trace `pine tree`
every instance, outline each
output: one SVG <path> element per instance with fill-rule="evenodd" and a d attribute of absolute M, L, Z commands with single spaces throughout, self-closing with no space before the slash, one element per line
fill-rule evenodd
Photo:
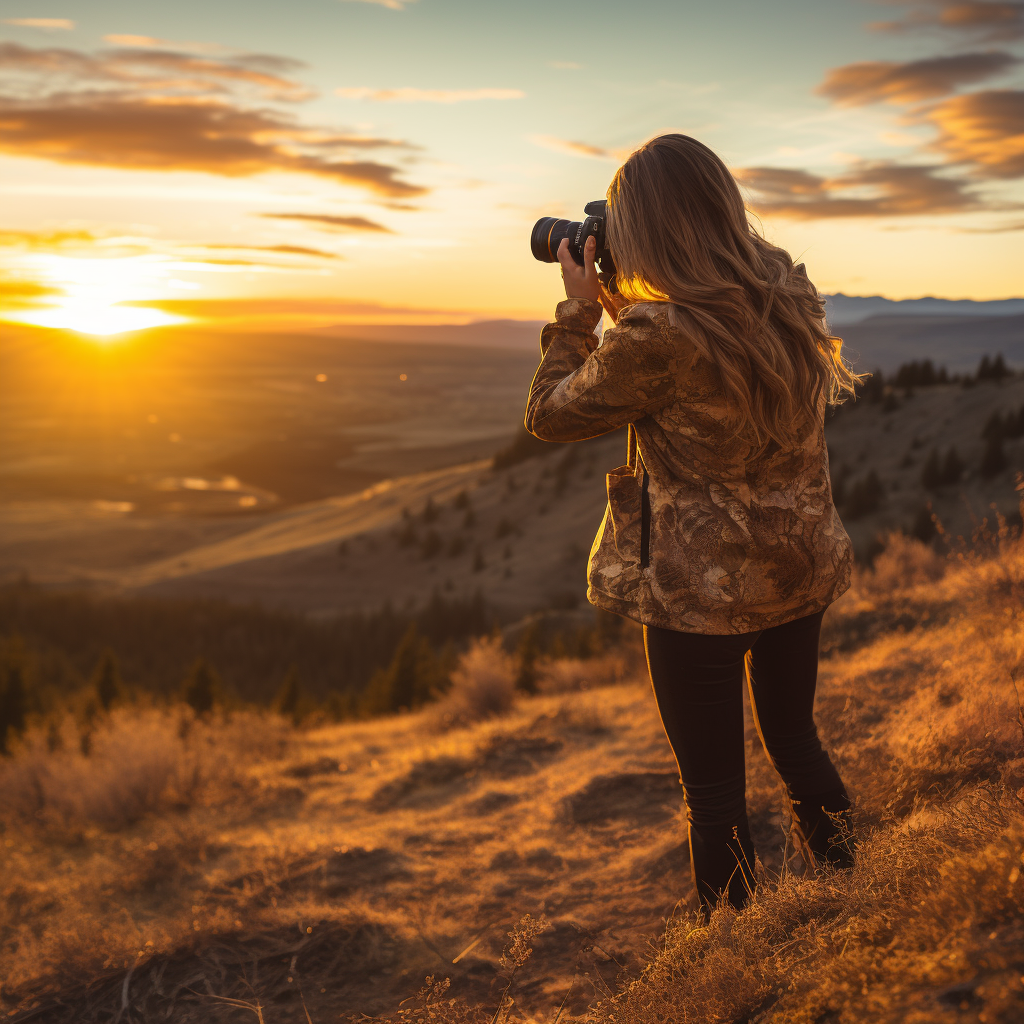
<path fill-rule="evenodd" d="M 214 708 L 221 698 L 221 688 L 220 681 L 215 671 L 203 658 L 199 658 L 192 667 L 183 685 L 183 698 L 196 714 L 201 717 L 209 714 Z"/>
<path fill-rule="evenodd" d="M 397 649 L 388 672 L 391 710 L 397 710 L 401 708 L 411 709 L 416 705 L 420 681 L 418 677 L 422 652 L 422 639 L 413 623 L 408 629 Z"/>
<path fill-rule="evenodd" d="M 361 703 L 363 712 L 367 714 L 381 714 L 405 709 L 412 710 L 427 701 L 434 691 L 442 688 L 444 680 L 443 668 L 426 638 L 418 632 L 416 625 L 412 622 L 402 638 L 388 668 L 376 672 L 363 696 Z"/>
<path fill-rule="evenodd" d="M 876 472 L 873 468 L 867 475 L 852 486 L 845 506 L 844 515 L 851 520 L 855 520 L 872 513 L 878 509 L 884 496 L 884 488 Z"/>
<path fill-rule="evenodd" d="M 108 712 L 114 704 L 120 702 L 123 698 L 123 689 L 116 657 L 112 650 L 108 648 L 101 655 L 91 677 L 91 685 L 95 694 L 100 707 L 104 712 Z"/>
<path fill-rule="evenodd" d="M 942 465 L 939 453 L 937 449 L 933 448 L 929 454 L 922 470 L 921 481 L 924 487 L 929 490 L 934 490 L 940 486 L 943 481 L 943 474 Z"/>
<path fill-rule="evenodd" d="M 930 543 L 938 532 L 930 502 L 918 511 L 911 529 L 911 535 L 926 544 Z"/>
<path fill-rule="evenodd" d="M 25 732 L 28 708 L 28 697 L 23 668 L 21 664 L 12 661 L 0 677 L 0 754 L 8 754 L 10 742 Z"/>
<path fill-rule="evenodd" d="M 288 671 L 274 702 L 274 709 L 282 716 L 291 719 L 294 724 L 298 725 L 302 718 L 305 710 L 306 701 L 297 667 L 292 666 Z"/>
<path fill-rule="evenodd" d="M 343 692 L 335 690 L 330 693 L 326 702 L 325 709 L 329 718 L 336 722 L 346 721 L 355 716 L 355 706 L 351 692 Z"/>
<path fill-rule="evenodd" d="M 1005 418 L 1003 431 L 1005 437 L 1015 439 L 1024 436 L 1024 403 L 1016 414 L 1009 412 Z"/>
<path fill-rule="evenodd" d="M 538 675 L 536 663 L 540 653 L 538 641 L 539 626 L 535 620 L 526 627 L 521 635 L 516 654 L 517 672 L 515 683 L 516 688 L 529 694 L 535 694 L 537 690 Z"/>
<path fill-rule="evenodd" d="M 941 479 L 941 484 L 951 485 L 957 483 L 960 479 L 966 466 L 961 459 L 955 447 L 950 447 L 947 453 L 942 466 Z"/>
<path fill-rule="evenodd" d="M 439 534 L 436 530 L 430 529 L 420 544 L 420 554 L 423 559 L 428 560 L 440 553 L 443 548 L 443 541 Z"/>
<path fill-rule="evenodd" d="M 985 424 L 981 436 L 985 440 L 990 440 L 993 438 L 1003 438 L 1005 431 L 1004 419 L 998 410 L 992 412 Z"/>
<path fill-rule="evenodd" d="M 986 444 L 979 470 L 983 477 L 990 478 L 996 475 L 1007 467 L 1008 463 L 1003 447 L 1002 436 L 990 437 Z"/>

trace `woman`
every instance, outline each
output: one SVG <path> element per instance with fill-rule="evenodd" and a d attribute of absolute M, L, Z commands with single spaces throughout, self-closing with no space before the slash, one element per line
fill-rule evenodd
<path fill-rule="evenodd" d="M 594 605 L 641 621 L 654 693 L 679 769 L 687 806 L 691 871 L 701 905 L 710 909 L 723 897 L 739 908 L 753 889 L 755 856 L 746 816 L 742 693 L 745 676 L 759 734 L 791 800 L 794 836 L 810 866 L 853 864 L 848 792 L 819 740 L 813 716 L 821 615 L 849 586 L 852 546 L 832 502 L 823 422 L 826 403 L 840 401 L 857 383 L 825 327 L 823 305 L 803 269 L 750 228 L 738 185 L 719 158 L 695 139 L 675 134 L 655 138 L 630 155 L 608 189 L 606 233 L 618 275 L 602 284 L 593 262 L 595 240 L 588 239 L 583 268 L 574 263 L 564 239 L 558 251 L 567 297 L 541 335 L 542 360 L 531 388 L 525 426 L 539 438 L 564 442 L 585 439 L 628 425 L 628 462 L 608 474 L 608 506 L 590 555 L 588 598 Z M 599 342 L 595 332 L 605 306 L 615 324 Z"/>

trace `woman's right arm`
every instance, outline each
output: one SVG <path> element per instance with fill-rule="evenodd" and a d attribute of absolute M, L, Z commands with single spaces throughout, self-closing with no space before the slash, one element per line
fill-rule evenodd
<path fill-rule="evenodd" d="M 573 298 L 558 304 L 555 321 L 544 328 L 541 335 L 542 360 L 531 387 L 525 423 L 533 435 L 550 441 L 573 441 L 601 435 L 635 421 L 673 400 L 698 355 L 694 347 L 671 323 L 666 311 L 652 311 L 652 303 L 627 306 L 621 310 L 615 327 L 608 329 L 599 348 L 594 330 L 601 318 L 602 306 L 596 300 Z"/>

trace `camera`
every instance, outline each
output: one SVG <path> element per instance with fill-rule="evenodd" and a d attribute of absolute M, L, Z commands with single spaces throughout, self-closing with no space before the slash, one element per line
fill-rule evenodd
<path fill-rule="evenodd" d="M 584 209 L 585 217 L 583 221 L 577 222 L 549 217 L 539 219 L 534 226 L 531 236 L 531 252 L 538 261 L 552 263 L 557 262 L 557 251 L 563 238 L 568 238 L 570 255 L 580 267 L 584 264 L 583 250 L 587 237 L 594 236 L 596 243 L 595 259 L 604 274 L 615 274 L 615 267 L 606 240 L 606 200 L 588 202 Z"/>

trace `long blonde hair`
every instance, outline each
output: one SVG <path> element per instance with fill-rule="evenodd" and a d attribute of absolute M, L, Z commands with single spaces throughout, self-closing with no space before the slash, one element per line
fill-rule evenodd
<path fill-rule="evenodd" d="M 831 336 L 826 327 L 824 305 L 810 281 L 786 251 L 769 243 L 749 224 L 737 182 L 721 160 L 703 144 L 679 133 L 654 138 L 632 153 L 616 173 L 608 190 L 607 235 L 616 266 L 618 289 L 628 301 L 669 301 L 681 307 L 687 330 L 701 353 L 718 368 L 726 395 L 736 407 L 741 430 L 747 428 L 761 449 L 773 440 L 787 449 L 798 442 L 799 427 L 816 408 L 823 392 L 830 403 L 841 402 L 860 380 L 842 360 L 840 339 Z"/>

